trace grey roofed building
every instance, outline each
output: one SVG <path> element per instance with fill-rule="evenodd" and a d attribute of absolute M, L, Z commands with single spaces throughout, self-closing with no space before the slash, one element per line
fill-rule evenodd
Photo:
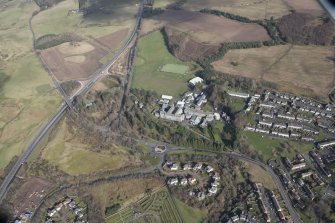
<path fill-rule="evenodd" d="M 274 123 L 273 127 L 276 128 L 282 129 L 286 129 L 287 128 L 287 124 L 285 123 Z"/>
<path fill-rule="evenodd" d="M 235 97 L 244 98 L 245 98 L 245 99 L 250 97 L 250 95 L 246 93 L 242 93 L 238 92 L 228 91 L 228 93 L 227 91 L 228 95 Z"/>
<path fill-rule="evenodd" d="M 327 147 L 334 146 L 335 144 L 335 140 L 328 140 L 330 141 L 322 142 L 318 143 L 317 146 L 319 149 L 323 149 Z"/>

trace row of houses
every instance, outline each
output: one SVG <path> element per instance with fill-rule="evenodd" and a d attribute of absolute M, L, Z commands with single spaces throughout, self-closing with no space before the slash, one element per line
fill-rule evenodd
<path fill-rule="evenodd" d="M 180 170 L 187 171 L 195 171 L 204 170 L 208 173 L 210 174 L 210 173 L 214 172 L 214 168 L 212 166 L 201 163 L 194 163 L 193 165 L 189 163 L 185 163 L 180 165 L 178 163 L 174 162 L 166 162 L 165 165 L 167 167 L 172 171 L 176 171 Z M 217 173 L 214 174 L 217 175 Z"/>
<path fill-rule="evenodd" d="M 309 154 L 310 158 L 314 161 L 318 169 L 321 173 L 323 175 L 328 178 L 331 177 L 331 173 L 327 170 L 326 171 L 326 167 L 321 158 L 319 154 L 318 154 L 314 151 L 310 151 Z"/>
<path fill-rule="evenodd" d="M 180 186 L 178 185 L 183 186 L 192 185 L 196 184 L 197 181 L 196 178 L 183 176 L 184 177 L 172 177 L 168 179 L 167 184 L 171 186 Z"/>
<path fill-rule="evenodd" d="M 288 169 L 288 170 L 293 171 L 295 171 L 303 169 L 307 167 L 307 165 L 304 158 L 301 154 L 297 154 L 296 159 L 292 161 L 288 160 L 290 159 L 286 157 L 284 159 L 284 163 Z"/>
<path fill-rule="evenodd" d="M 316 199 L 315 198 L 315 194 L 314 193 L 308 184 L 304 182 L 305 181 L 301 178 L 297 179 L 297 184 L 298 184 L 300 188 L 302 188 L 308 197 L 312 200 Z"/>
<path fill-rule="evenodd" d="M 327 116 L 330 118 L 335 115 L 335 110 L 334 105 L 330 103 L 327 104 L 323 104 L 319 102 L 309 98 L 301 97 L 293 95 L 281 93 L 279 92 L 274 92 L 266 91 L 265 94 L 266 94 L 265 101 L 270 101 L 279 104 L 284 105 L 288 105 L 299 110 L 299 111 L 306 112 L 312 112 L 313 114 L 320 115 L 322 112 L 322 116 Z"/>
<path fill-rule="evenodd" d="M 262 186 L 257 183 L 255 183 L 254 185 L 256 196 L 257 194 L 258 198 L 257 202 L 262 215 L 263 215 L 263 217 L 266 222 L 270 222 L 271 221 L 268 208 L 264 203 L 262 196 L 261 190 L 260 187 Z"/>
<path fill-rule="evenodd" d="M 294 131 L 298 131 L 302 133 L 304 132 L 307 134 L 311 134 L 315 135 L 319 134 L 319 131 L 312 127 L 308 125 L 307 126 L 296 122 L 275 122 L 271 120 L 258 120 L 258 125 L 271 129 L 280 130 Z"/>
<path fill-rule="evenodd" d="M 287 138 L 291 138 L 297 140 L 297 139 L 301 139 L 302 141 L 311 142 L 315 141 L 315 139 L 311 137 L 304 137 L 301 133 L 289 132 L 283 132 L 269 129 L 265 129 L 261 127 L 247 125 L 247 126 L 244 127 L 244 130 L 250 131 L 263 134 L 271 135 L 275 137 Z"/>
<path fill-rule="evenodd" d="M 326 141 L 325 141 L 317 143 L 317 148 L 321 149 L 325 149 L 326 148 L 335 146 L 335 140 L 328 140 Z"/>
<path fill-rule="evenodd" d="M 277 214 L 280 221 L 284 221 L 286 220 L 285 216 L 283 212 L 283 210 L 280 205 L 274 193 L 272 192 L 274 191 L 270 191 L 270 194 L 269 192 L 271 199 L 272 203 L 274 206 Z"/>
<path fill-rule="evenodd" d="M 335 109 L 333 104 L 327 104 L 325 105 L 310 99 L 276 92 L 265 91 L 258 99 L 258 95 L 252 96 L 246 111 L 251 111 L 256 105 L 256 115 L 264 119 L 271 119 L 270 123 L 260 123 L 269 128 L 274 128 L 280 130 L 295 131 L 292 135 L 287 133 L 285 134 L 280 133 L 279 136 L 287 138 L 291 137 L 298 138 L 304 137 L 304 141 L 314 142 L 313 135 L 317 135 L 320 133 L 320 129 L 325 130 L 327 134 L 331 134 L 335 133 L 335 128 L 333 118 L 335 115 Z M 277 131 L 273 132 L 277 134 Z M 265 133 L 267 132 L 259 131 Z"/>

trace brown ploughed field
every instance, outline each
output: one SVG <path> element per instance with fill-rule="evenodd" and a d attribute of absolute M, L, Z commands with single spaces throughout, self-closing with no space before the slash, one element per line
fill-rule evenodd
<path fill-rule="evenodd" d="M 122 29 L 113 33 L 103 36 L 99 38 L 95 39 L 97 41 L 103 45 L 109 48 L 110 49 L 115 49 L 118 45 L 120 43 L 126 38 L 128 33 L 129 33 L 129 28 L 125 28 L 123 29 Z"/>
<path fill-rule="evenodd" d="M 127 36 L 129 32 L 129 28 L 126 28 L 90 41 L 86 41 L 73 43 L 64 43 L 60 45 L 44 50 L 40 53 L 42 58 L 54 74 L 58 81 L 62 82 L 72 80 L 84 80 L 91 76 L 102 65 L 100 60 L 108 54 L 110 50 L 115 50 L 119 45 Z"/>
<path fill-rule="evenodd" d="M 86 52 L 84 51 L 79 54 L 70 55 L 72 54 L 63 53 L 58 48 L 62 45 L 54 47 L 42 51 L 41 56 L 43 60 L 47 63 L 49 68 L 53 73 L 59 82 L 74 80 L 82 80 L 87 78 L 95 72 L 101 65 L 99 62 L 100 59 L 106 55 L 106 51 L 96 46 L 95 46 L 93 50 L 90 50 Z M 75 59 L 79 59 L 79 55 L 84 58 L 76 61 Z M 74 48 L 77 46 L 69 46 L 69 48 Z M 90 46 L 94 45 L 89 44 Z"/>
<path fill-rule="evenodd" d="M 218 16 L 196 12 L 180 10 L 166 10 L 164 13 L 151 19 L 144 20 L 142 28 L 142 35 L 153 31 L 165 26 L 169 27 L 181 32 L 188 33 L 195 41 L 210 44 L 219 44 L 223 42 L 237 42 L 260 41 L 269 40 L 269 36 L 264 28 L 256 24 L 251 24 L 243 23 Z"/>

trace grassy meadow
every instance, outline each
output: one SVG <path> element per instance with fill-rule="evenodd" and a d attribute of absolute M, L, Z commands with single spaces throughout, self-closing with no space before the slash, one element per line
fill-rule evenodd
<path fill-rule="evenodd" d="M 180 200 L 175 198 L 177 208 L 181 214 L 184 220 L 184 222 L 200 223 L 203 222 L 207 215 L 205 211 L 200 210 L 189 206 L 185 203 Z"/>
<path fill-rule="evenodd" d="M 76 9 L 78 8 L 78 1 L 72 0 L 65 0 L 47 10 L 41 12 L 33 18 L 33 24 L 34 30 L 36 33 L 36 38 L 48 34 L 59 34 L 69 32 L 76 33 L 81 36 L 88 38 L 95 38 L 117 31 L 126 27 L 133 28 L 138 7 L 135 0 L 128 0 L 124 1 L 118 0 L 100 1 L 102 11 L 97 11 L 85 17 L 80 13 L 68 15 L 69 10 Z"/>
<path fill-rule="evenodd" d="M 290 13 L 291 8 L 290 8 L 285 0 L 257 1 L 259 0 L 226 0 L 224 1 L 220 0 L 188 0 L 183 6 L 184 9 L 197 11 L 206 8 L 211 9 L 215 9 L 225 11 L 234 14 L 250 18 L 251 19 L 270 19 L 270 17 L 279 18 Z"/>
<path fill-rule="evenodd" d="M 291 141 L 283 139 L 273 139 L 267 136 L 263 136 L 258 133 L 244 131 L 242 135 L 242 140 L 253 147 L 253 149 L 263 156 L 264 160 L 268 160 L 272 158 L 278 158 L 281 156 L 285 156 L 291 159 L 298 153 L 305 153 L 313 149 L 313 145 L 300 142 Z"/>
<path fill-rule="evenodd" d="M 62 121 L 41 153 L 41 158 L 48 160 L 51 163 L 57 166 L 65 172 L 71 175 L 87 174 L 99 171 L 119 169 L 124 166 L 130 164 L 134 165 L 141 162 L 138 159 L 130 155 L 127 148 L 119 147 L 116 146 L 110 149 L 111 152 L 95 152 L 90 150 L 90 146 L 82 142 L 79 136 L 74 134 L 69 131 L 66 122 Z M 90 163 L 90 165 L 86 164 Z"/>
<path fill-rule="evenodd" d="M 333 46 L 315 46 L 279 45 L 281 46 L 265 47 L 253 49 L 230 50 L 222 60 L 216 61 L 213 64 L 215 70 L 233 75 L 246 77 L 258 80 L 270 82 L 275 84 L 279 90 L 296 94 L 307 96 L 318 97 L 328 101 L 328 96 L 334 85 L 334 65 L 332 59 L 333 53 Z"/>
<path fill-rule="evenodd" d="M 195 76 L 189 74 L 179 74 L 163 72 L 159 68 L 167 64 L 180 65 L 184 67 L 188 66 L 190 67 L 194 65 L 186 63 L 179 60 L 169 53 L 165 45 L 163 37 L 161 33 L 157 31 L 142 38 L 141 38 L 139 42 L 137 56 L 135 62 L 134 73 L 132 85 L 132 88 L 135 88 L 149 90 L 153 90 L 160 94 L 168 94 L 173 96 L 177 96 L 188 90 L 187 89 L 187 81 Z"/>
<path fill-rule="evenodd" d="M 41 65 L 37 57 L 33 52 L 32 45 L 32 36 L 29 30 L 29 19 L 33 12 L 38 9 L 34 2 L 8 1 L 6 8 L 0 12 L 0 78 L 1 82 L 0 87 L 0 173 L 8 164 L 13 157 L 20 154 L 29 144 L 40 129 L 57 109 L 61 103 L 61 99 L 56 91 L 53 87 L 48 75 Z"/>

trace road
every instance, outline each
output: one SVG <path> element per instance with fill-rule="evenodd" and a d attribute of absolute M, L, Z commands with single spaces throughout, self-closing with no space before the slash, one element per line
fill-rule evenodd
<path fill-rule="evenodd" d="M 136 21 L 135 27 L 133 31 L 125 43 L 122 48 L 119 49 L 111 61 L 101 67 L 97 72 L 92 75 L 90 79 L 77 93 L 74 97 L 65 103 L 63 103 L 61 107 L 58 111 L 41 130 L 32 142 L 14 165 L 6 177 L 2 184 L 0 188 L 0 202 L 2 201 L 6 194 L 10 185 L 14 179 L 16 175 L 20 169 L 23 163 L 25 163 L 34 150 L 46 134 L 50 130 L 58 123 L 65 113 L 69 105 L 71 107 L 75 99 L 85 94 L 103 75 L 107 75 L 110 68 L 127 50 L 134 38 L 138 33 L 138 28 L 140 24 L 143 10 L 143 2 L 142 0 L 139 6 L 139 10 Z M 177 150 L 186 150 L 208 152 L 208 153 L 225 155 L 241 160 L 256 164 L 268 172 L 273 178 L 284 200 L 292 218 L 294 222 L 298 223 L 302 223 L 298 215 L 295 211 L 284 188 L 283 187 L 277 175 L 273 171 L 272 169 L 263 163 L 241 154 L 233 152 L 224 152 L 220 153 L 210 152 L 207 150 L 196 150 L 192 148 L 175 147 L 173 146 L 167 145 L 168 151 Z M 164 159 L 164 153 L 161 157 L 161 163 Z M 150 172 L 155 169 L 149 169 L 144 172 Z M 63 93 L 63 89 L 57 89 L 62 93 Z M 149 144 L 153 146 L 151 143 L 145 142 L 145 144 Z M 55 86 L 58 88 L 58 85 Z"/>
<path fill-rule="evenodd" d="M 279 178 L 275 173 L 272 168 L 265 164 L 260 161 L 251 158 L 243 154 L 237 153 L 232 151 L 230 152 L 217 152 L 205 150 L 189 148 L 185 147 L 177 147 L 173 145 L 161 142 L 157 142 L 156 144 L 145 140 L 136 140 L 140 143 L 142 143 L 149 146 L 154 147 L 157 145 L 165 145 L 166 149 L 165 153 L 161 154 L 159 154 L 161 159 L 161 163 L 163 163 L 165 155 L 169 152 L 172 151 L 192 151 L 205 152 L 209 154 L 222 155 L 228 156 L 236 159 L 245 161 L 256 165 L 260 167 L 270 174 L 272 177 L 284 201 L 292 219 L 294 223 L 303 223 L 296 211 L 292 205 L 291 201 L 286 191 Z M 161 171 L 160 167 L 157 167 L 158 170 Z"/>
<path fill-rule="evenodd" d="M 26 161 L 40 142 L 42 139 L 53 126 L 57 123 L 58 123 L 65 113 L 67 109 L 67 108 L 66 104 L 63 104 L 59 110 L 50 120 L 40 131 L 39 133 L 33 141 L 23 153 L 18 160 L 14 165 L 7 175 L 1 186 L 0 191 L 0 202 L 1 202 L 3 198 L 4 198 L 9 187 L 21 167 Z"/>
<path fill-rule="evenodd" d="M 245 161 L 256 165 L 260 167 L 269 173 L 272 177 L 284 201 L 292 219 L 294 223 L 303 223 L 296 211 L 292 205 L 291 201 L 288 195 L 279 178 L 275 173 L 269 166 L 265 164 L 260 161 L 253 159 L 243 154 L 238 153 L 234 152 L 217 152 L 205 150 L 196 149 L 183 147 L 175 147 L 175 146 L 164 143 L 160 143 L 158 144 L 165 145 L 167 149 L 165 153 L 167 153 L 171 151 L 180 151 L 180 150 L 205 152 L 209 154 L 222 155 L 228 156 L 236 159 Z M 148 145 L 153 146 L 153 144 L 149 142 L 144 142 L 144 144 Z M 161 155 L 161 159 L 162 159 L 164 155 L 162 153 Z"/>
<path fill-rule="evenodd" d="M 27 161 L 28 157 L 32 154 L 34 150 L 46 134 L 50 130 L 60 121 L 69 106 L 71 107 L 75 99 L 85 94 L 103 75 L 107 75 L 110 67 L 114 65 L 117 60 L 124 54 L 136 35 L 138 34 L 138 28 L 140 24 L 142 16 L 144 0 L 140 1 L 138 13 L 136 20 L 135 26 L 131 34 L 123 45 L 109 62 L 101 67 L 98 71 L 93 74 L 90 79 L 77 93 L 74 97 L 62 104 L 62 105 L 58 111 L 40 131 L 25 151 L 23 152 L 18 160 L 11 169 L 5 178 L 0 188 L 0 204 L 5 196 L 8 190 L 16 175 L 19 171 L 22 165 Z M 56 87 L 63 96 L 63 89 L 59 89 L 60 85 L 56 85 Z"/>

